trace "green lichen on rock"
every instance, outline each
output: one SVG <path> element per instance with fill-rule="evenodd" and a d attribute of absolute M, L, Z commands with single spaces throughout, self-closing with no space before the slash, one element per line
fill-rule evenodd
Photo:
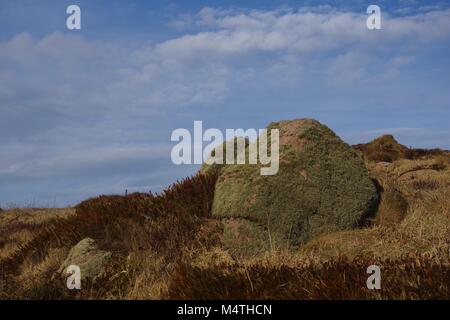
<path fill-rule="evenodd" d="M 261 165 L 224 165 L 219 168 L 220 174 L 216 185 L 212 212 L 214 216 L 226 218 L 243 218 L 264 227 L 269 233 L 281 235 L 292 244 L 299 244 L 319 234 L 354 228 L 360 225 L 366 215 L 374 210 L 377 203 L 377 193 L 360 156 L 327 127 L 317 121 L 309 119 L 290 120 L 271 123 L 267 129 L 280 129 L 280 147 L 279 172 L 274 175 L 264 176 L 260 174 Z M 203 170 L 207 171 L 208 167 L 204 165 Z"/>
<path fill-rule="evenodd" d="M 200 174 L 209 174 L 215 172 L 221 173 L 220 172 L 225 165 L 226 161 L 225 155 L 226 155 L 227 142 L 224 142 L 224 143 L 216 148 L 211 152 L 210 159 L 214 157 L 216 153 L 219 148 L 222 148 L 222 162 L 220 165 L 219 163 L 207 164 L 206 163 L 202 165 L 199 171 Z M 233 152 L 234 157 L 234 161 L 236 162 L 238 151 L 238 143 L 242 143 L 240 144 L 244 146 L 244 148 L 248 148 L 249 142 L 248 138 L 240 137 L 234 137 L 233 140 L 234 154 Z M 248 156 L 248 152 L 246 149 L 247 154 Z"/>

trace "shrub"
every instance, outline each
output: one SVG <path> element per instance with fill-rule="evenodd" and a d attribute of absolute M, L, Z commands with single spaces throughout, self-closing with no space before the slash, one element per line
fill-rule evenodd
<path fill-rule="evenodd" d="M 443 150 L 437 148 L 431 149 L 418 149 L 410 148 L 406 150 L 405 154 L 405 158 L 408 159 L 412 160 L 419 159 L 425 157 L 431 157 L 443 155 L 445 156 L 446 152 Z"/>
<path fill-rule="evenodd" d="M 317 263 L 306 263 L 293 266 L 281 263 L 256 263 L 248 265 L 238 263 L 217 265 L 204 268 L 185 263 L 177 265 L 172 275 L 167 298 L 172 299 L 285 299 L 289 300 L 306 299 L 450 299 L 450 270 L 448 257 L 439 259 L 417 255 L 395 260 L 380 260 L 361 256 L 351 260 L 342 256 L 334 260 Z M 368 290 L 366 286 L 368 275 L 366 271 L 367 267 L 374 264 L 380 266 L 382 274 L 381 290 Z"/>
<path fill-rule="evenodd" d="M 378 224 L 384 224 L 389 225 L 393 223 L 398 223 L 403 220 L 406 215 L 408 208 L 408 203 L 407 201 L 400 191 L 398 191 L 395 187 L 389 186 L 391 187 L 386 188 L 381 195 L 381 199 L 377 214 L 375 219 Z"/>
<path fill-rule="evenodd" d="M 450 160 L 449 161 L 449 156 L 442 154 L 441 154 L 435 157 L 435 163 L 432 167 L 436 170 L 444 170 L 448 167 Z"/>
<path fill-rule="evenodd" d="M 434 190 L 439 188 L 439 182 L 435 180 L 414 180 L 412 183 L 414 189 L 421 190 Z"/>
<path fill-rule="evenodd" d="M 0 265 L 7 278 L 8 288 L 1 294 L 9 297 L 42 295 L 46 297 L 59 293 L 60 283 L 55 284 L 47 276 L 46 281 L 28 289 L 33 291 L 24 291 L 23 286 L 15 280 L 25 265 L 36 265 L 43 261 L 51 250 L 57 248 L 70 248 L 84 238 L 89 237 L 95 239 L 101 249 L 112 251 L 116 261 L 120 261 L 131 252 L 138 252 L 142 250 L 151 250 L 161 255 L 166 263 L 179 259 L 181 250 L 187 250 L 198 241 L 215 241 L 209 235 L 205 235 L 204 225 L 208 222 L 206 218 L 210 216 L 214 192 L 214 185 L 218 176 L 213 174 L 203 175 L 199 174 L 176 183 L 159 195 L 136 193 L 125 196 L 102 196 L 84 201 L 76 206 L 76 214 L 68 219 L 60 220 L 41 226 L 42 230 L 30 241 L 6 258 L 0 260 Z M 100 283 L 89 291 L 83 291 L 90 297 L 104 294 L 106 283 Z M 116 268 L 121 268 L 120 264 L 116 264 Z M 203 235 L 196 234 L 203 231 Z"/>

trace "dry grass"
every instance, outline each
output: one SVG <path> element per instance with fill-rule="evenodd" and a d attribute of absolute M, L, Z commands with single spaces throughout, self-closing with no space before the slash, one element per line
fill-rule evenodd
<path fill-rule="evenodd" d="M 156 298 L 161 277 L 167 277 L 167 267 L 178 259 L 182 259 L 184 253 L 200 245 L 206 247 L 217 240 L 220 226 L 215 222 L 209 222 L 215 182 L 218 176 L 210 175 L 206 176 L 198 175 L 175 184 L 160 195 L 144 194 L 133 194 L 126 196 L 104 196 L 82 202 L 75 209 L 77 213 L 64 219 L 49 220 L 45 223 L 41 222 L 28 241 L 7 252 L 3 252 L 0 264 L 4 277 L 0 297 L 5 298 L 135 298 Z M 52 279 L 51 275 L 56 271 L 65 257 L 56 253 L 67 252 L 72 246 L 85 237 L 96 239 L 99 247 L 112 252 L 114 258 L 108 268 L 108 277 L 100 280 L 95 284 L 85 284 L 85 289 L 80 292 L 69 292 L 61 281 Z M 15 236 L 24 230 L 16 230 L 15 223 L 4 223 L 5 233 Z M 138 289 L 144 286 L 144 280 L 149 291 L 143 292 Z"/>
<path fill-rule="evenodd" d="M 272 255 L 271 258 L 250 263 L 230 263 L 201 267 L 187 263 L 178 265 L 174 273 L 168 292 L 167 298 L 174 299 L 334 299 L 448 299 L 450 295 L 449 285 L 450 279 L 450 272 L 448 251 L 434 256 L 421 256 L 407 257 L 395 260 L 360 257 L 351 260 L 343 256 L 327 261 L 299 260 L 294 263 L 287 263 L 280 260 L 280 255 Z M 367 275 L 366 268 L 373 264 L 380 266 L 382 273 L 382 290 L 368 290 L 366 286 Z"/>
<path fill-rule="evenodd" d="M 239 299 L 450 299 L 450 166 L 446 165 L 449 156 L 418 151 L 414 159 L 401 158 L 389 163 L 366 162 L 371 178 L 375 181 L 381 197 L 377 213 L 364 228 L 321 235 L 298 247 L 280 245 L 260 246 L 260 238 L 268 238 L 268 232 L 263 228 L 256 238 L 242 237 L 244 225 L 228 220 L 223 220 L 210 216 L 217 172 L 207 176 L 200 175 L 179 182 L 160 195 L 134 194 L 126 196 L 105 196 L 85 201 L 73 209 L 33 209 L 5 211 L 0 213 L 0 298 L 39 299 L 185 299 Z M 114 260 L 107 266 L 108 276 L 95 283 L 83 283 L 81 291 L 69 291 L 63 281 L 51 279 L 72 246 L 85 237 L 93 237 L 102 249 L 112 251 Z M 366 268 L 372 264 L 380 265 L 382 272 L 382 289 L 371 291 L 366 288 Z"/>
<path fill-rule="evenodd" d="M 450 244 L 450 187 L 450 169 L 438 171 L 430 168 L 434 160 L 423 159 L 425 160 L 399 160 L 389 165 L 369 164 L 368 166 L 372 177 L 381 183 L 381 200 L 374 225 L 370 228 L 360 230 L 331 234 L 316 238 L 306 245 L 302 250 L 311 250 L 316 254 L 324 253 L 329 256 L 332 252 L 353 256 L 360 253 L 366 253 L 376 257 L 386 257 L 397 259 L 403 255 L 427 252 L 438 250 Z M 432 188 L 423 188 L 423 184 L 435 186 Z M 420 181 L 421 187 L 417 188 L 416 181 Z"/>
<path fill-rule="evenodd" d="M 60 209 L 35 209 L 31 208 L 25 209 L 17 209 L 8 210 L 0 212 L 0 258 L 5 258 L 11 255 L 29 242 L 44 228 L 60 220 L 67 219 L 75 214 L 75 210 L 70 208 Z"/>
<path fill-rule="evenodd" d="M 213 255 L 203 255 L 191 262 L 178 264 L 166 297 L 174 299 L 375 299 L 450 299 L 450 190 L 450 170 L 439 168 L 433 165 L 437 159 L 433 159 L 398 160 L 388 165 L 384 164 L 368 163 L 371 176 L 380 183 L 381 200 L 379 209 L 371 227 L 358 230 L 337 232 L 317 237 L 295 250 L 285 250 L 269 252 L 256 258 L 236 259 L 226 251 Z M 374 263 L 382 269 L 382 290 L 371 291 L 366 288 L 366 268 Z M 414 181 L 421 181 L 419 185 Z"/>

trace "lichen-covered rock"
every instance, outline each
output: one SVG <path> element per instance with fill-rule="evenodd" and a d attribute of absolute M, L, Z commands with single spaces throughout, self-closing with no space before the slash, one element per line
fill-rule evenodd
<path fill-rule="evenodd" d="M 214 149 L 211 154 L 211 157 L 214 157 L 216 152 L 220 148 L 222 148 L 222 152 L 223 164 L 214 163 L 210 165 L 206 164 L 206 163 L 202 165 L 199 171 L 200 174 L 211 174 L 214 172 L 220 172 L 225 165 L 226 146 L 227 142 L 224 142 L 222 145 Z M 234 159 L 236 163 L 236 161 L 238 150 L 237 143 L 241 143 L 247 148 L 249 144 L 249 142 L 248 138 L 240 137 L 234 137 L 233 139 L 234 153 Z"/>
<path fill-rule="evenodd" d="M 58 271 L 63 277 L 67 277 L 66 269 L 71 265 L 75 265 L 80 267 L 81 275 L 81 280 L 90 279 L 94 281 L 100 276 L 102 276 L 105 270 L 106 265 L 111 257 L 111 252 L 99 250 L 93 239 L 89 238 L 85 238 L 73 247 L 71 249 L 66 259 L 61 266 Z"/>
<path fill-rule="evenodd" d="M 280 129 L 280 149 L 279 172 L 274 175 L 264 176 L 260 174 L 261 165 L 224 165 L 219 168 L 220 174 L 216 185 L 212 212 L 214 216 L 226 218 L 243 218 L 265 228 L 270 233 L 270 238 L 285 239 L 294 245 L 303 242 L 318 234 L 354 228 L 361 224 L 365 216 L 375 210 L 377 203 L 377 193 L 361 157 L 328 128 L 317 121 L 309 119 L 276 122 L 269 125 L 268 129 Z M 203 172 L 207 172 L 208 168 L 204 165 Z"/>

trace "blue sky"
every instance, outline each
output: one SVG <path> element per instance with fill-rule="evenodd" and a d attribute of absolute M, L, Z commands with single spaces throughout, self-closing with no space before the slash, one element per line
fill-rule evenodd
<path fill-rule="evenodd" d="M 394 134 L 400 142 L 409 146 L 450 148 L 450 2 L 444 1 L 162 1 L 0 1 L 0 195 L 0 207 L 32 205 L 41 206 L 70 205 L 91 196 L 129 191 L 160 191 L 171 183 L 196 171 L 198 166 L 174 166 L 170 159 L 170 133 L 177 128 L 192 129 L 194 120 L 203 120 L 204 128 L 262 128 L 272 121 L 307 117 L 317 119 L 331 128 L 349 143 L 365 142 L 385 133 Z M 71 4 L 80 5 L 82 13 L 82 30 L 70 31 L 65 28 L 66 7 Z M 382 11 L 382 29 L 370 31 L 365 27 L 366 9 L 369 4 L 378 4 Z"/>

